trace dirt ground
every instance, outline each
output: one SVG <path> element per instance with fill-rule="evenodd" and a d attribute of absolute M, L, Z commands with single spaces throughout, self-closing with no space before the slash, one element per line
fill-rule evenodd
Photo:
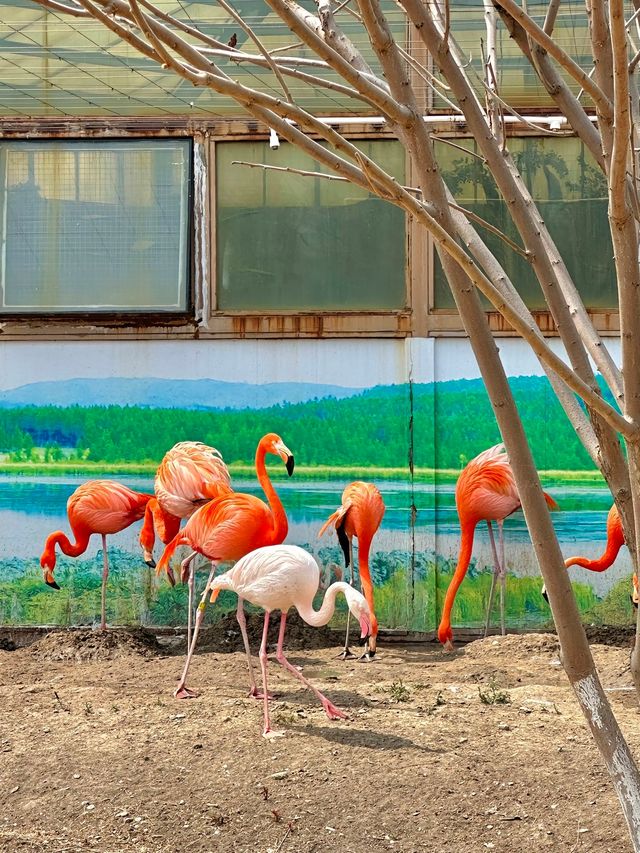
<path fill-rule="evenodd" d="M 434 644 L 380 643 L 378 659 L 371 663 L 337 661 L 333 634 L 291 626 L 290 659 L 350 717 L 348 721 L 330 722 L 313 696 L 273 660 L 270 667 L 273 723 L 287 732 L 273 741 L 262 738 L 262 704 L 247 697 L 246 661 L 231 620 L 209 635 L 193 663 L 190 685 L 203 691 L 198 699 L 178 701 L 171 696 L 182 666 L 183 638 L 160 644 L 146 632 L 56 632 L 14 651 L 6 641 L 0 647 L 0 851 L 126 853 L 188 853 L 192 851 L 259 851 L 263 853 L 373 853 L 390 850 L 399 853 L 534 853 L 540 851 L 627 853 L 631 848 L 617 801 L 562 669 L 554 635 L 533 634 L 478 640 L 447 654 Z M 640 755 L 640 719 L 628 672 L 629 644 L 627 637 L 600 632 L 593 647 L 600 673 L 627 738 Z"/>

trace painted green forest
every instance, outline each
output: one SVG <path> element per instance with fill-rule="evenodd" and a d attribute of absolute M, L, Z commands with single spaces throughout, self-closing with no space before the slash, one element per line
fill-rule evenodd
<path fill-rule="evenodd" d="M 281 434 L 301 465 L 318 465 L 407 468 L 411 447 L 415 467 L 457 469 L 477 453 L 500 440 L 488 397 L 480 379 L 427 384 L 379 386 L 342 400 L 331 398 L 254 410 L 196 410 L 109 406 L 29 406 L 0 409 L 0 450 L 12 461 L 55 461 L 70 451 L 75 459 L 99 463 L 157 463 L 176 441 L 198 439 L 222 449 L 227 464 L 252 463 L 257 437 L 271 430 Z M 593 468 L 544 377 L 531 376 L 510 380 L 539 469 L 585 470 Z M 44 448 L 44 459 L 34 448 Z"/>

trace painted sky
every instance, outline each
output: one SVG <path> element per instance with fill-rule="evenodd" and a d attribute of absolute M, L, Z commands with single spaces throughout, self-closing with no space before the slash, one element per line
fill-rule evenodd
<path fill-rule="evenodd" d="M 172 379 L 211 379 L 248 383 L 297 382 L 328 384 L 357 388 L 405 383 L 410 376 L 417 383 L 479 378 L 479 372 L 468 341 L 464 338 L 416 338 L 403 340 L 383 339 L 307 340 L 131 341 L 0 342 L 0 391 L 39 381 L 82 378 L 149 377 Z M 541 375 L 542 370 L 527 344 L 515 338 L 499 339 L 500 352 L 508 376 Z M 609 338 L 607 342 L 614 360 L 619 363 L 619 339 Z M 551 338 L 548 343 L 559 355 L 563 352 L 559 339 Z"/>

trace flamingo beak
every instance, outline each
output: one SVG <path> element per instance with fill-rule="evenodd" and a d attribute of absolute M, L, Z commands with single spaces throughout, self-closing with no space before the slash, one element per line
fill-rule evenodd
<path fill-rule="evenodd" d="M 275 451 L 285 463 L 287 472 L 290 477 L 293 473 L 294 469 L 294 457 L 290 450 L 286 446 L 283 442 L 278 442 L 274 448 Z"/>
<path fill-rule="evenodd" d="M 549 603 L 549 600 L 545 585 L 542 586 L 541 593 L 542 597 L 544 598 L 547 603 Z"/>
<path fill-rule="evenodd" d="M 46 584 L 56 590 L 60 590 L 60 587 L 51 574 L 47 573 L 45 576 L 44 580 Z"/>

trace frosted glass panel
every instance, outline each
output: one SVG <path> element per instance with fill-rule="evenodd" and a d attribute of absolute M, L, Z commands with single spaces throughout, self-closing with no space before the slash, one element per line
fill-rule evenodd
<path fill-rule="evenodd" d="M 607 217 L 607 186 L 605 177 L 578 138 L 527 138 L 508 140 L 509 148 L 528 188 L 532 194 L 587 307 L 594 310 L 616 310 L 617 293 L 613 261 L 613 253 Z M 495 226 L 519 246 L 522 242 L 491 176 L 481 160 L 445 144 L 437 144 L 436 154 L 446 180 L 458 203 Z M 531 310 L 546 310 L 546 305 L 537 280 L 528 263 L 497 236 L 478 225 L 478 231 L 499 260 Z M 435 292 L 435 308 L 454 308 L 454 302 L 439 262 L 436 257 Z M 458 143 L 476 152 L 474 141 L 457 139 Z"/>
<path fill-rule="evenodd" d="M 309 156 L 288 143 L 273 152 L 266 143 L 217 143 L 217 308 L 223 310 L 390 310 L 403 308 L 406 303 L 405 264 L 405 216 L 400 209 L 351 184 L 282 172 L 261 170 L 232 164 L 234 160 L 268 164 L 317 172 L 326 170 Z M 404 152 L 397 141 L 358 142 L 358 147 L 404 183 Z"/>
<path fill-rule="evenodd" d="M 3 313 L 134 312 L 174 312 L 187 310 L 190 161 L 190 142 L 181 140 L 152 141 L 12 142 L 0 143 L 0 219 L 1 231 L 0 278 Z"/>

